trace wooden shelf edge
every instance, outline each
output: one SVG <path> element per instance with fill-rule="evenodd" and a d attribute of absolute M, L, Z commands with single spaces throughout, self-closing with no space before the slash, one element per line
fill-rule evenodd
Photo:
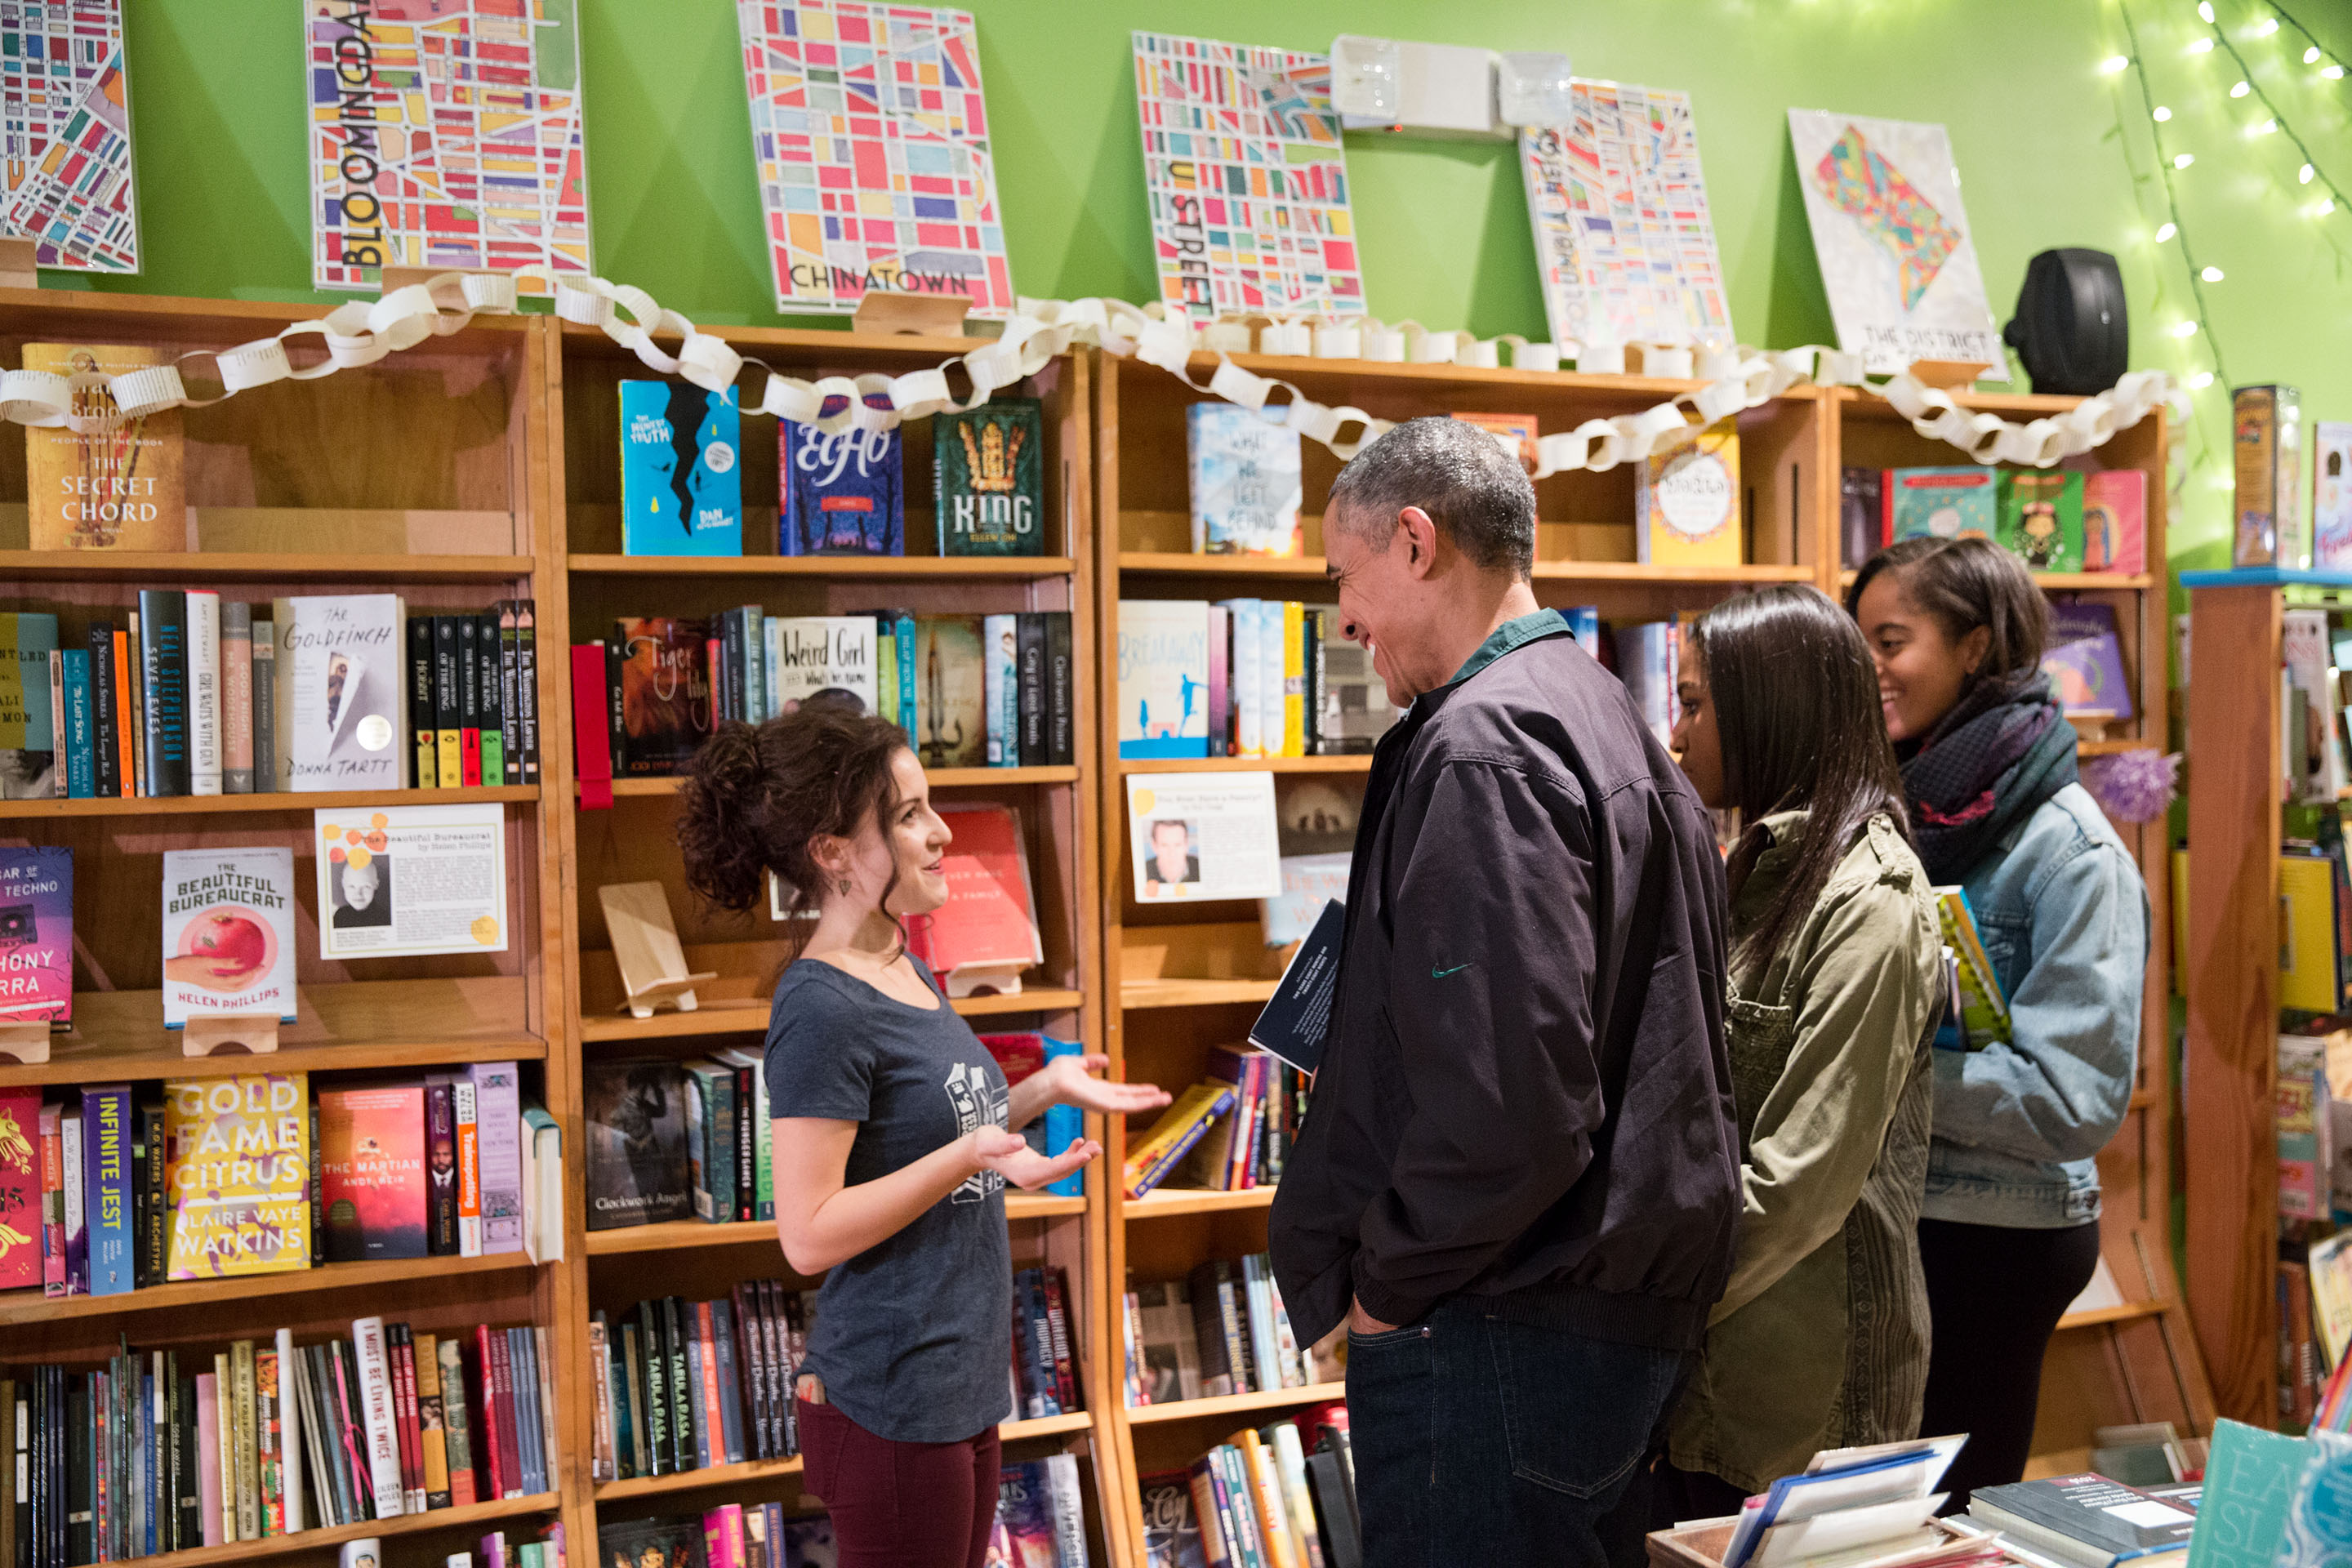
<path fill-rule="evenodd" d="M 693 1012 L 658 1012 L 647 1019 L 604 1015 L 583 1017 L 580 1038 L 587 1044 L 689 1037 L 765 1031 L 769 1023 L 769 1005 L 762 1001 L 751 1005 L 707 1005 Z M 986 995 L 955 999 L 950 1005 L 964 1017 L 1076 1011 L 1083 1004 L 1083 994 L 1079 991 L 1040 988 L 1006 995 Z"/>
<path fill-rule="evenodd" d="M 1757 563 L 1706 567 L 1656 566 L 1638 563 L 1538 560 L 1531 574 L 1536 581 L 1684 584 L 1687 584 L 1806 582 L 1814 580 L 1814 568 L 1803 564 Z M 1270 557 L 1168 552 L 1120 552 L 1118 560 L 1121 574 L 1206 576 L 1224 575 L 1324 581 L 1327 563 L 1322 556 Z"/>
<path fill-rule="evenodd" d="M 1051 765 L 1046 766 L 925 769 L 925 777 L 932 788 L 953 788 L 1078 783 L 1082 773 L 1077 765 Z M 618 778 L 610 782 L 614 797 L 671 796 L 680 792 L 685 781 L 682 775 Z M 575 779 L 573 792 L 576 799 L 582 786 Z"/>
<path fill-rule="evenodd" d="M 2064 1314 L 2056 1325 L 2060 1331 L 2121 1323 L 2161 1315 L 2169 1310 L 2171 1303 L 2160 1301 L 2125 1302 L 2116 1306 L 2086 1310 Z"/>
<path fill-rule="evenodd" d="M 591 1257 L 626 1256 L 716 1247 L 776 1244 L 778 1239 L 773 1220 L 756 1220 L 712 1224 L 691 1219 L 585 1232 L 584 1251 Z M 1005 1198 L 1009 1223 L 1084 1215 L 1087 1202 L 1085 1198 L 1008 1192 Z"/>
<path fill-rule="evenodd" d="M 1177 979 L 1129 982 L 1121 987 L 1120 1003 L 1123 1009 L 1135 1010 L 1154 1008 L 1226 1005 L 1270 1000 L 1278 984 L 1278 980 L 1222 979 Z"/>
<path fill-rule="evenodd" d="M 0 580 L 164 579 L 171 581 L 397 581 L 495 582 L 530 577 L 538 568 L 535 557 L 525 555 L 378 554 L 235 552 L 69 552 L 0 550 Z"/>
<path fill-rule="evenodd" d="M 1068 576 L 1076 573 L 1076 559 L 1066 556 L 637 556 L 601 553 L 572 553 L 567 559 L 568 571 L 573 574 L 603 576 L 700 576 L 809 577 L 846 579 L 962 578 L 1037 579 Z"/>
<path fill-rule="evenodd" d="M 1193 1214 L 1271 1207 L 1276 1188 L 1272 1184 L 1230 1191 L 1157 1188 L 1144 1197 L 1122 1200 L 1122 1216 L 1128 1223 Z"/>
<path fill-rule="evenodd" d="M 784 1458 L 740 1462 L 664 1475 L 596 1483 L 593 1489 L 593 1501 L 600 1503 L 679 1492 L 716 1489 L 801 1473 L 804 1465 L 802 1456 Z M 1000 1440 L 1009 1444 L 1089 1430 L 1094 1421 L 1091 1413 L 1081 1411 L 1042 1419 L 1008 1421 L 999 1426 Z"/>
<path fill-rule="evenodd" d="M 1345 1383 L 1327 1383 L 1242 1394 L 1211 1397 L 1129 1408 L 1126 1414 L 1130 1425 L 1222 1416 L 1305 1405 L 1345 1397 Z"/>
<path fill-rule="evenodd" d="M 215 795 L 56 798 L 0 800 L 0 819 L 133 816 L 190 816 L 273 813 L 320 809 L 356 809 L 411 805 L 537 802 L 541 793 L 538 785 L 504 785 L 454 789 L 315 792 L 276 792 Z"/>
<path fill-rule="evenodd" d="M 0 1296 L 0 1327 L 87 1317 L 149 1313 L 228 1301 L 369 1288 L 407 1280 L 524 1270 L 538 1268 L 524 1251 L 467 1258 L 440 1257 L 373 1262 L 330 1263 L 301 1269 L 176 1282 L 121 1294 L 50 1298 L 37 1289 L 12 1291 Z"/>
<path fill-rule="evenodd" d="M 1295 773 L 1369 772 L 1372 760 L 1371 752 L 1295 757 L 1259 757 L 1239 756 L 1195 758 L 1120 758 L 1117 765 L 1120 774 L 1162 773 L 1214 773 L 1258 771 Z"/>
<path fill-rule="evenodd" d="M 2036 572 L 2031 574 L 2037 584 L 2046 591 L 2143 591 L 2157 588 L 2160 579 L 2154 574 L 2131 574 L 2105 573 L 2082 573 L 2069 574 Z M 1859 575 L 1856 570 L 1849 568 L 1839 571 L 1838 582 L 1841 588 L 1852 586 Z"/>
<path fill-rule="evenodd" d="M 149 1568 L 200 1568 L 310 1552 L 372 1537 L 397 1536 L 461 1528 L 509 1519 L 558 1511 L 562 1506 L 560 1493 L 544 1493 L 308 1530 L 298 1532 L 139 1558 Z"/>
<path fill-rule="evenodd" d="M 1091 1412 L 1081 1410 L 1047 1417 L 1003 1422 L 999 1426 L 1000 1440 L 1008 1443 L 1076 1433 L 1090 1429 L 1094 1419 Z"/>

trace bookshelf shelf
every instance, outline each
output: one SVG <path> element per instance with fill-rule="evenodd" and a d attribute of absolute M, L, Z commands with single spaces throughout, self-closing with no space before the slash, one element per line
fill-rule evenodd
<path fill-rule="evenodd" d="M 599 1504 L 645 1497 L 726 1489 L 803 1473 L 803 1462 L 798 1456 L 786 1458 L 741 1462 L 652 1477 L 644 1477 L 598 1483 L 594 1486 L 594 1500 Z M 1007 1445 L 1087 1431 L 1096 1420 L 1091 1413 L 1082 1411 L 1041 1419 L 1006 1422 L 999 1426 L 1000 1439 Z"/>
<path fill-rule="evenodd" d="M 529 555 L 414 554 L 318 552 L 85 552 L 0 550 L 0 579 L 24 582 L 253 583 L 445 583 L 502 584 L 531 575 L 537 563 Z"/>
<path fill-rule="evenodd" d="M 1129 1425 L 1141 1425 L 1197 1418 L 1223 1417 L 1297 1407 L 1322 1402 L 1345 1399 L 1345 1383 L 1327 1383 L 1239 1394 L 1210 1397 L 1129 1408 L 1125 1413 Z"/>
<path fill-rule="evenodd" d="M 1080 769 L 1075 765 L 1060 766 L 953 768 L 924 770 L 931 788 L 981 788 L 1003 785 L 1035 785 L 1071 784 L 1080 780 Z M 615 798 L 677 795 L 682 786 L 684 778 L 677 776 L 617 778 L 611 782 Z"/>
<path fill-rule="evenodd" d="M 537 1267 L 524 1251 L 495 1255 L 323 1264 L 306 1269 L 169 1283 L 119 1295 L 49 1298 L 34 1289 L 0 1293 L 0 1328 L 89 1316 L 147 1314 L 232 1301 L 375 1288 L 404 1281 L 449 1277 L 459 1278 L 527 1270 Z"/>
<path fill-rule="evenodd" d="M 1129 981 L 1121 986 L 1121 1006 L 1129 1011 L 1265 1002 L 1272 997 L 1278 982 L 1273 979 L 1173 979 L 1154 981 Z"/>
<path fill-rule="evenodd" d="M 776 1245 L 778 1234 L 773 1221 L 743 1221 L 718 1224 L 687 1220 L 586 1233 L 586 1250 L 591 1257 L 622 1256 L 714 1247 Z M 1013 1223 L 1083 1215 L 1087 1200 L 1008 1191 L 1005 1196 L 1008 1221 Z"/>
<path fill-rule="evenodd" d="M 645 1020 L 628 1016 L 583 1017 L 580 1037 L 585 1043 L 686 1037 L 766 1030 L 769 1003 L 763 998 L 742 1002 L 705 1003 L 692 1013 L 663 1012 Z M 1075 990 L 1032 989 L 1010 995 L 984 995 L 954 1000 L 950 1006 L 965 1017 L 1077 1011 L 1084 1004 L 1084 994 Z"/>
<path fill-rule="evenodd" d="M 1274 1184 L 1230 1191 L 1154 1188 L 1142 1198 L 1124 1200 L 1123 1217 L 1129 1223 L 1188 1215 L 1251 1210 L 1270 1207 L 1277 1189 Z"/>
<path fill-rule="evenodd" d="M 407 1514 L 199 1549 L 147 1556 L 137 1560 L 152 1568 L 200 1568 L 308 1553 L 373 1537 L 404 1536 L 444 1531 L 462 1531 L 507 1520 L 556 1512 L 562 1505 L 561 1494 L 550 1492 L 414 1514 Z"/>
<path fill-rule="evenodd" d="M 1538 582 L 1667 584 L 1756 584 L 1814 580 L 1816 574 L 1811 566 L 1772 563 L 1699 568 L 1664 567 L 1624 562 L 1538 559 L 1532 573 Z M 1121 552 L 1118 556 L 1119 573 L 1147 576 L 1232 577 L 1325 582 L 1327 563 L 1321 555 L 1282 558 L 1201 554 L 1174 552 Z"/>
<path fill-rule="evenodd" d="M 490 975 L 473 979 L 383 981 L 298 986 L 298 1022 L 281 1029 L 279 1050 L 260 1058 L 237 1053 L 185 1058 L 178 1035 L 163 1028 L 161 991 L 85 993 L 75 997 L 76 1028 L 53 1039 L 50 1062 L 28 1068 L 0 1059 L 0 1087 L 228 1076 L 245 1072 L 412 1068 L 506 1059 L 545 1059 L 548 1042 L 524 1026 L 523 983 Z"/>
<path fill-rule="evenodd" d="M 1226 757 L 1164 759 L 1121 758 L 1117 762 L 1117 771 L 1120 773 L 1268 772 L 1279 773 L 1369 773 L 1372 759 L 1369 752 L 1336 755 L 1295 757 Z"/>
<path fill-rule="evenodd" d="M 2037 584 L 2048 592 L 2079 592 L 2084 591 L 2125 592 L 2151 590 L 2159 586 L 2158 576 L 2147 574 L 2132 574 L 2104 573 L 2056 573 L 2038 572 L 2032 574 Z M 1838 585 L 1841 590 L 1852 586 L 1859 574 L 1854 570 L 1843 570 L 1838 574 Z"/>
<path fill-rule="evenodd" d="M 1069 557 L 866 557 L 828 556 L 654 557 L 592 553 L 569 556 L 569 572 L 575 576 L 722 577 L 806 578 L 837 582 L 970 579 L 1031 580 L 1069 576 L 1075 565 Z"/>
<path fill-rule="evenodd" d="M 2178 1303 L 2158 1300 L 2126 1302 L 2112 1306 L 2069 1312 L 2062 1316 L 2057 1326 L 2061 1330 L 2077 1330 L 2121 1323 L 2157 1317 L 2175 1309 Z"/>
<path fill-rule="evenodd" d="M 394 806 L 493 803 L 537 803 L 541 794 L 536 785 L 501 786 L 441 790 L 346 791 L 303 794 L 281 792 L 198 796 L 58 798 L 0 801 L 0 819 L 32 819 L 56 817 L 187 816 L 294 812 L 319 809 L 364 809 Z"/>

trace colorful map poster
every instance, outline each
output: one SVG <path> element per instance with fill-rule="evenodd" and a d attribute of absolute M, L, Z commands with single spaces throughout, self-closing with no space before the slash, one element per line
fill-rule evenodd
<path fill-rule="evenodd" d="M 383 266 L 511 272 L 523 294 L 551 295 L 555 275 L 584 277 L 591 272 L 575 0 L 306 0 L 306 51 L 316 286 L 355 289 L 379 288 Z"/>
<path fill-rule="evenodd" d="M 1590 344 L 1730 345 L 1734 339 L 1687 94 L 1574 78 L 1572 118 L 1568 125 L 1522 129 L 1520 157 L 1552 340 L 1566 353 Z"/>
<path fill-rule="evenodd" d="M 5 179 L 5 197 L 0 197 L 0 232 L 35 238 L 39 267 L 100 272 L 137 272 L 139 266 L 135 195 L 120 0 L 0 0 L 0 179 Z"/>
<path fill-rule="evenodd" d="M 1330 101 L 1328 57 L 1137 31 L 1133 36 L 1139 115 L 1160 299 L 1202 321 L 1222 315 L 1297 313 L 1362 315 L 1365 308 L 1339 124 Z"/>
<path fill-rule="evenodd" d="M 967 12 L 855 0 L 737 0 L 761 198 L 780 311 L 850 312 L 873 290 L 967 296 L 971 316 L 1008 318 L 1014 303 L 994 184 L 974 22 Z"/>
<path fill-rule="evenodd" d="M 1789 112 L 1792 142 L 1813 242 L 1842 350 L 1863 353 L 1868 372 L 1894 374 L 1922 359 L 1990 364 L 1982 380 L 2007 381 L 2007 360 L 1990 305 L 1961 200 L 1958 175 L 1945 127 L 1791 109 Z"/>

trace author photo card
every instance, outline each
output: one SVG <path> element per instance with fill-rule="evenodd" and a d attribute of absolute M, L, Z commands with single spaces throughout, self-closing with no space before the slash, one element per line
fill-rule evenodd
<path fill-rule="evenodd" d="M 319 837 L 317 902 L 321 958 L 345 959 L 505 951 L 508 942 L 503 809 L 495 804 L 390 807 L 377 811 L 320 810 L 313 814 Z"/>
<path fill-rule="evenodd" d="M 1128 779 L 1129 833 L 1136 900 L 1144 902 L 1277 897 L 1283 889 L 1272 773 L 1254 772 L 1225 774 L 1132 774 Z"/>

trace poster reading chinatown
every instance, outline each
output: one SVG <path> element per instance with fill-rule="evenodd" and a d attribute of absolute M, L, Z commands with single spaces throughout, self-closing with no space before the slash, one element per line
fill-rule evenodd
<path fill-rule="evenodd" d="M 582 119 L 576 0 L 306 0 L 305 60 L 312 202 L 314 282 L 321 288 L 368 289 L 380 287 L 383 267 L 511 272 L 522 294 L 551 295 L 556 276 L 586 277 L 591 269 Z"/>

